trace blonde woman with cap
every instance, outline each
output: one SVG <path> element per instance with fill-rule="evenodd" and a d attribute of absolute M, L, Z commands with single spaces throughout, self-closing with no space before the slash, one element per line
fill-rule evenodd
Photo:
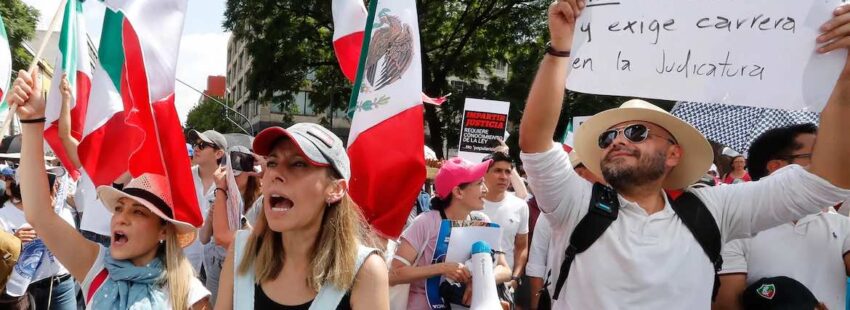
<path fill-rule="evenodd" d="M 9 100 L 10 104 L 19 106 L 17 113 L 22 123 L 22 157 L 19 169 L 22 195 L 27 221 L 36 229 L 48 248 L 81 284 L 88 309 L 207 309 L 209 293 L 194 276 L 191 266 L 183 255 L 182 248 L 194 240 L 196 230 L 192 225 L 174 218 L 174 209 L 165 177 L 146 173 L 133 180 L 121 191 L 105 185 L 98 189 L 98 195 L 113 215 L 111 219 L 112 240 L 109 249 L 85 239 L 80 233 L 54 213 L 51 205 L 43 158 L 44 104 L 37 71 L 31 74 L 21 71 L 14 84 L 13 95 Z"/>
<path fill-rule="evenodd" d="M 254 139 L 253 148 L 256 154 L 267 157 L 262 180 L 263 208 L 252 231 L 238 231 L 222 269 L 216 309 L 389 309 L 386 263 L 378 251 L 367 246 L 374 244 L 357 205 L 353 202 L 347 192 L 349 179 L 351 175 L 349 160 L 341 140 L 328 130 L 316 124 L 300 123 L 287 128 L 273 127 L 264 130 Z"/>
<path fill-rule="evenodd" d="M 439 290 L 443 280 L 429 285 L 428 278 L 440 277 L 454 282 L 468 284 L 461 300 L 453 300 L 455 304 L 459 303 L 469 305 L 471 296 L 471 279 L 470 270 L 462 264 L 450 262 L 442 262 L 437 258 L 445 254 L 438 251 L 438 236 L 444 219 L 460 222 L 469 221 L 490 222 L 489 218 L 480 211 L 484 209 L 484 199 L 487 189 L 483 180 L 492 160 L 488 160 L 475 164 L 459 157 L 445 161 L 435 177 L 436 196 L 431 199 L 431 211 L 420 214 L 402 234 L 399 246 L 391 265 L 390 280 L 391 285 L 411 283 L 407 309 L 428 309 L 437 308 L 450 301 L 448 296 L 430 298 L 426 296 L 442 295 L 432 290 Z M 494 267 L 494 274 L 498 284 L 511 281 L 511 271 L 503 254 L 496 254 L 496 263 Z"/>

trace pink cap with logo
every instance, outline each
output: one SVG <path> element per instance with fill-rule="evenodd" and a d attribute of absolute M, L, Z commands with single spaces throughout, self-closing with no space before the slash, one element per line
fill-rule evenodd
<path fill-rule="evenodd" d="M 443 163 L 435 177 L 435 185 L 437 194 L 439 198 L 443 199 L 449 196 L 453 188 L 462 184 L 476 181 L 482 178 L 486 173 L 492 160 L 489 160 L 476 164 L 459 157 L 454 157 Z"/>

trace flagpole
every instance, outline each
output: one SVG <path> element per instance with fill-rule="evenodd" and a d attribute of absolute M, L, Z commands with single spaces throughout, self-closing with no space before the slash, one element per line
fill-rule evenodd
<path fill-rule="evenodd" d="M 32 73 L 38 65 L 39 60 L 45 49 L 60 18 L 59 17 L 63 15 L 64 10 L 67 4 L 68 0 L 60 0 L 59 6 L 54 14 L 45 34 L 35 55 L 33 60 L 28 68 L 27 72 Z M 5 136 L 11 122 L 16 113 L 17 108 L 17 104 L 11 105 L 8 113 L 0 129 L 0 140 Z M 35 83 L 39 83 L 39 81 L 32 81 Z"/>
<path fill-rule="evenodd" d="M 371 0 L 369 6 L 364 36 L 360 57 L 358 63 L 357 71 L 349 103 L 348 112 L 349 119 L 353 119 L 361 86 L 364 73 L 364 69 L 368 55 L 369 47 L 371 40 L 376 8 L 378 0 Z"/>

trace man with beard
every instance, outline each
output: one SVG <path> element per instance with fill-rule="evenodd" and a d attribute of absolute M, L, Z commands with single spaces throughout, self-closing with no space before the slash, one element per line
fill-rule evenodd
<path fill-rule="evenodd" d="M 619 214 L 586 251 L 577 254 L 569 266 L 562 291 L 556 292 L 555 285 L 548 285 L 555 309 L 708 309 L 711 304 L 715 273 L 714 266 L 700 243 L 676 212 L 664 191 L 686 188 L 700 178 L 711 166 L 712 150 L 706 139 L 693 127 L 663 110 L 642 100 L 630 100 L 618 108 L 602 112 L 587 120 L 577 132 L 575 146 L 579 156 L 590 171 L 603 177 L 618 193 L 608 201 L 619 205 Z M 685 195 L 694 197 L 701 203 L 697 207 L 707 212 L 694 222 L 704 227 L 708 224 L 719 231 L 720 242 L 751 236 L 757 232 L 819 212 L 821 207 L 835 204 L 848 197 L 850 184 L 850 142 L 846 136 L 850 126 L 850 63 L 847 62 L 821 115 L 821 130 L 809 166 L 789 165 L 763 180 L 744 184 L 696 189 Z M 583 0 L 559 0 L 551 5 L 548 14 L 551 39 L 528 98 L 520 129 L 521 158 L 542 210 L 552 226 L 552 246 L 549 253 L 551 283 L 558 279 L 562 262 L 575 227 L 589 212 L 593 186 L 579 177 L 570 166 L 568 156 L 552 140 L 565 92 L 564 87 L 571 61 L 569 54 L 576 20 L 586 4 Z M 834 11 L 834 18 L 823 26 L 817 53 L 850 48 L 850 4 L 843 4 Z M 596 208 L 604 209 L 605 205 L 595 204 Z"/>

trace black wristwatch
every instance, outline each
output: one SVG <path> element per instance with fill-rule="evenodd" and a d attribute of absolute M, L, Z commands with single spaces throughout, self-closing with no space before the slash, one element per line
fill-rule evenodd
<path fill-rule="evenodd" d="M 550 55 L 557 57 L 570 57 L 571 51 L 567 50 L 568 51 L 560 51 L 553 48 L 551 44 L 551 40 L 550 42 L 547 42 L 545 52 Z"/>
<path fill-rule="evenodd" d="M 511 278 L 512 281 L 516 281 L 518 283 L 516 284 L 521 284 L 521 277 L 515 276 L 512 275 Z"/>

